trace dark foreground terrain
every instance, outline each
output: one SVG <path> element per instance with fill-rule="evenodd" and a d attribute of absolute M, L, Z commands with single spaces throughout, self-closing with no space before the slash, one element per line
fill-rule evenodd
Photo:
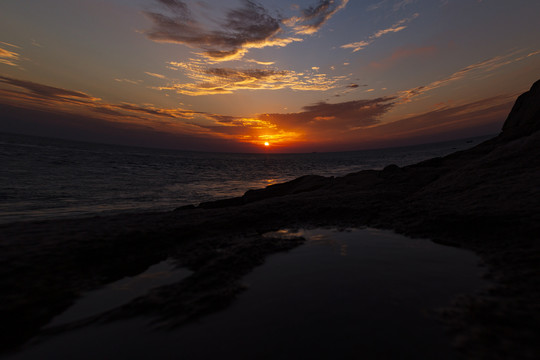
<path fill-rule="evenodd" d="M 154 316 L 157 326 L 173 327 L 227 306 L 243 288 L 239 280 L 262 262 L 268 254 L 293 248 L 302 243 L 303 238 L 271 239 L 260 234 L 284 228 L 325 226 L 342 227 L 368 226 L 389 229 L 414 237 L 425 237 L 441 243 L 472 249 L 482 257 L 496 286 L 488 292 L 461 299 L 440 315 L 450 328 L 454 343 L 468 358 L 489 359 L 536 359 L 540 357 L 540 188 L 540 81 L 518 98 L 504 125 L 500 135 L 471 149 L 402 168 L 391 165 L 380 171 L 363 171 L 338 178 L 305 176 L 286 183 L 248 192 L 242 197 L 184 207 L 172 212 L 9 224 L 0 226 L 0 312 L 1 350 L 12 351 L 42 331 L 43 326 L 73 303 L 81 293 L 144 270 L 149 266 L 167 258 L 174 258 L 178 265 L 192 270 L 194 274 L 179 283 L 158 288 L 126 305 L 82 321 L 47 330 L 53 334 L 92 323 L 118 320 L 143 314 Z"/>

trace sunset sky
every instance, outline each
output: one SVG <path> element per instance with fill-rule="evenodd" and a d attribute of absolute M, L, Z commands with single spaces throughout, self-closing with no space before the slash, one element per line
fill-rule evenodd
<path fill-rule="evenodd" d="M 190 150 L 248 152 L 299 152 L 352 150 L 406 145 L 498 133 L 516 97 L 540 78 L 540 32 L 538 28 L 539 0 L 263 0 L 259 1 L 101 0 L 3 0 L 0 4 L 0 131 L 89 141 Z"/>

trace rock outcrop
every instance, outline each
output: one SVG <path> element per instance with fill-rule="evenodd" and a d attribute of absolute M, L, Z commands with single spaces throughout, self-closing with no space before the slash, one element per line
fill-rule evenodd
<path fill-rule="evenodd" d="M 540 130 L 540 80 L 535 82 L 529 91 L 519 96 L 503 126 L 500 137 L 506 139 L 513 139 L 529 135 Z"/>

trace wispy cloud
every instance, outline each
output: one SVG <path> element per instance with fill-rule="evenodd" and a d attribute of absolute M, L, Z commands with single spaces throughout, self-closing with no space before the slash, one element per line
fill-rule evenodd
<path fill-rule="evenodd" d="M 198 112 L 182 109 L 163 109 L 154 107 L 150 105 L 142 106 L 124 103 L 120 104 L 113 104 L 105 102 L 100 99 L 83 92 L 61 88 L 4 76 L 0 76 L 0 82 L 20 90 L 12 90 L 8 88 L 0 90 L 2 97 L 2 102 L 10 104 L 25 104 L 25 106 L 52 111 L 64 111 L 78 113 L 87 113 L 96 112 L 105 115 L 111 115 L 121 122 L 125 122 L 127 118 L 143 120 L 151 122 L 152 119 L 167 118 L 190 119 Z"/>
<path fill-rule="evenodd" d="M 115 78 L 114 80 L 118 82 L 122 82 L 129 83 L 134 85 L 139 84 L 143 81 L 142 80 L 138 80 L 126 79 Z"/>
<path fill-rule="evenodd" d="M 367 11 L 372 11 L 376 10 L 380 8 L 388 2 L 388 0 L 382 0 L 367 7 Z"/>
<path fill-rule="evenodd" d="M 299 151 L 308 143 L 317 144 L 319 150 L 327 146 L 329 150 L 339 142 L 341 149 L 349 147 L 350 149 L 392 142 L 396 144 L 407 139 L 423 137 L 433 139 L 433 133 L 445 136 L 474 127 L 481 128 L 484 134 L 486 129 L 496 129 L 504 119 L 513 101 L 513 96 L 503 95 L 457 106 L 438 106 L 433 110 L 422 114 L 411 116 L 389 123 L 383 121 L 385 114 L 400 104 L 402 97 L 396 96 L 334 103 L 320 102 L 304 107 L 299 112 L 285 113 L 272 113 L 243 117 L 194 111 L 180 108 L 162 108 L 149 104 L 107 103 L 86 93 L 2 76 L 0 82 L 4 85 L 0 90 L 0 104 L 14 104 L 20 108 L 45 110 L 49 114 L 67 115 L 74 120 L 65 125 L 82 129 L 101 127 L 108 130 L 112 127 L 141 131 L 140 136 L 158 131 L 169 136 L 181 136 L 219 142 L 226 140 L 234 144 L 242 143 L 261 144 L 266 140 L 276 145 L 298 146 Z M 472 67 L 481 68 L 490 68 L 487 62 Z M 356 88 L 358 84 L 350 84 L 350 88 Z M 49 119 L 59 118 L 55 115 Z"/>
<path fill-rule="evenodd" d="M 407 28 L 407 24 L 416 19 L 420 14 L 416 13 L 411 16 L 411 17 L 403 19 L 394 24 L 388 28 L 379 30 L 374 33 L 366 40 L 364 40 L 347 44 L 341 46 L 341 48 L 349 49 L 353 49 L 353 53 L 361 50 L 373 43 L 374 41 L 383 36 L 390 33 L 396 33 L 401 31 Z"/>
<path fill-rule="evenodd" d="M 117 104 L 105 102 L 86 93 L 8 77 L 1 76 L 0 81 L 5 87 L 0 87 L 0 104 L 11 105 L 29 111 L 33 110 L 44 111 L 48 114 L 57 114 L 65 118 L 75 119 L 85 123 L 65 125 L 80 128 L 87 128 L 97 124 L 106 130 L 112 127 L 148 132 L 158 131 L 169 136 L 186 136 L 198 138 L 213 139 L 218 142 L 226 138 L 234 143 L 261 143 L 262 139 L 271 140 L 277 142 L 297 138 L 300 134 L 282 129 L 278 129 L 276 125 L 263 119 L 255 117 L 238 117 L 202 112 L 179 108 L 161 108 L 149 104 L 141 105 L 126 103 Z M 50 116 L 43 116 L 47 118 L 55 118 Z"/>
<path fill-rule="evenodd" d="M 399 11 L 405 8 L 406 6 L 411 4 L 415 2 L 415 0 L 399 0 L 401 1 L 397 1 L 393 6 L 393 11 Z"/>
<path fill-rule="evenodd" d="M 540 51 L 536 51 L 529 53 L 526 55 L 519 55 L 524 51 L 517 51 L 510 54 L 492 57 L 492 58 L 467 66 L 440 80 L 435 81 L 429 84 L 417 87 L 400 92 L 399 96 L 402 102 L 407 102 L 420 95 L 433 90 L 447 85 L 451 83 L 462 79 L 472 74 L 479 74 L 488 73 L 507 65 L 518 62 L 533 56 L 539 55 Z"/>
<path fill-rule="evenodd" d="M 243 0 L 240 7 L 226 11 L 221 20 L 208 20 L 215 18 L 204 13 L 199 15 L 203 8 L 209 9 L 200 5 L 178 0 L 155 0 L 161 8 L 151 11 L 144 11 L 153 23 L 153 27 L 145 33 L 148 38 L 155 41 L 176 43 L 203 50 L 197 54 L 211 61 L 218 62 L 239 60 L 251 49 L 271 47 L 284 47 L 294 42 L 299 42 L 304 40 L 297 35 L 314 34 L 338 11 L 346 6 L 349 0 L 320 0 L 318 5 L 309 7 L 301 11 L 301 15 L 284 19 L 272 16 L 267 9 L 251 0 Z"/>
<path fill-rule="evenodd" d="M 361 100 L 338 103 L 332 103 L 321 102 L 303 107 L 302 111 L 294 113 L 274 113 L 262 114 L 248 118 L 216 115 L 208 115 L 214 120 L 215 124 L 202 126 L 215 133 L 243 142 L 261 144 L 265 141 L 271 142 L 273 146 L 300 144 L 313 141 L 324 142 L 340 139 L 351 131 L 368 128 L 379 123 L 379 119 L 392 107 L 394 98 L 387 97 L 368 100 Z"/>
<path fill-rule="evenodd" d="M 150 72 L 145 72 L 145 74 L 150 75 L 148 76 L 155 77 L 161 79 L 165 79 L 165 76 L 164 75 Z"/>
<path fill-rule="evenodd" d="M 284 24 L 293 28 L 296 34 L 308 35 L 316 33 L 334 14 L 340 10 L 345 8 L 349 0 L 321 0 L 318 5 L 309 7 L 303 10 L 301 16 L 297 16 L 284 20 Z"/>
<path fill-rule="evenodd" d="M 17 48 L 17 49 L 21 49 L 21 47 L 17 45 L 5 42 L 1 42 L 0 40 L 0 44 L 10 47 Z"/>
<path fill-rule="evenodd" d="M 275 64 L 275 62 L 271 61 L 260 61 L 253 59 L 247 59 L 246 62 L 253 63 L 260 65 L 269 66 Z"/>
<path fill-rule="evenodd" d="M 384 97 L 368 100 L 360 100 L 337 103 L 332 103 L 320 102 L 313 105 L 305 106 L 302 112 L 281 114 L 264 114 L 259 116 L 260 119 L 268 121 L 283 129 L 302 131 L 315 134 L 323 130 L 330 133 L 344 133 L 348 131 L 371 126 L 378 123 L 381 116 L 391 109 L 394 105 L 395 97 Z"/>
<path fill-rule="evenodd" d="M 41 84 L 29 81 L 21 80 L 4 76 L 0 76 L 0 82 L 24 89 L 38 97 L 46 99 L 60 99 L 81 102 L 91 102 L 99 99 L 93 97 L 85 93 L 81 92 L 54 87 Z"/>
<path fill-rule="evenodd" d="M 3 64 L 16 67 L 19 66 L 17 62 L 21 59 L 19 53 L 0 47 L 0 64 Z M 7 47 L 8 46 L 18 48 L 17 46 L 2 42 L 0 42 L 0 44 L 1 44 Z"/>
<path fill-rule="evenodd" d="M 177 62 L 169 62 L 172 69 L 182 69 L 186 75 L 195 82 L 189 83 L 183 82 L 160 87 L 159 90 L 172 90 L 178 93 L 192 96 L 220 94 L 229 94 L 239 90 L 274 90 L 287 88 L 296 90 L 327 91 L 337 86 L 338 82 L 344 79 L 342 76 L 331 77 L 325 74 L 318 73 L 314 70 L 300 73 L 290 70 L 260 69 L 255 68 L 249 69 L 237 69 L 221 67 L 207 67 L 201 63 L 194 60 L 187 63 Z"/>
<path fill-rule="evenodd" d="M 146 15 L 150 18 L 153 24 L 153 28 L 146 32 L 147 37 L 155 41 L 178 43 L 204 50 L 202 55 L 216 61 L 237 59 L 241 57 L 251 48 L 260 48 L 276 46 L 281 47 L 302 39 L 289 37 L 285 38 L 280 36 L 282 32 L 279 20 L 271 16 L 265 8 L 249 0 L 243 0 L 241 8 L 231 9 L 225 14 L 225 18 L 211 27 L 206 23 L 198 19 L 191 6 L 181 0 L 156 0 L 162 5 L 162 9 L 158 11 L 145 11 Z"/>
<path fill-rule="evenodd" d="M 479 128 L 479 135 L 500 131 L 501 126 L 508 113 L 515 99 L 515 94 L 507 94 L 488 98 L 455 106 L 445 106 L 416 115 L 409 116 L 393 122 L 387 123 L 371 128 L 366 134 L 375 138 L 400 139 L 416 141 L 421 137 L 432 140 L 437 138 L 434 134 L 442 136 L 441 140 L 455 138 L 466 135 L 471 136 L 471 128 Z"/>
<path fill-rule="evenodd" d="M 390 9 L 395 12 L 399 11 L 403 9 L 408 5 L 412 4 L 416 2 L 416 0 L 399 0 L 395 1 L 392 3 L 388 0 L 382 0 L 380 1 L 375 3 L 367 7 L 367 11 L 374 11 L 384 7 L 386 9 Z"/>

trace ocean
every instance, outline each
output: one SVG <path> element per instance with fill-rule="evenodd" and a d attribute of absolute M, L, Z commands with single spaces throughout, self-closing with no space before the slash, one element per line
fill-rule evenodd
<path fill-rule="evenodd" d="M 340 176 L 366 169 L 380 169 L 390 164 L 402 166 L 472 147 L 488 138 L 484 137 L 405 147 L 347 152 L 288 154 L 251 154 L 196 152 L 99 144 L 12 134 L 0 133 L 0 223 L 58 218 L 114 214 L 132 212 L 169 211 L 180 206 L 242 195 L 246 190 L 261 188 L 309 174 L 328 176 Z"/>

